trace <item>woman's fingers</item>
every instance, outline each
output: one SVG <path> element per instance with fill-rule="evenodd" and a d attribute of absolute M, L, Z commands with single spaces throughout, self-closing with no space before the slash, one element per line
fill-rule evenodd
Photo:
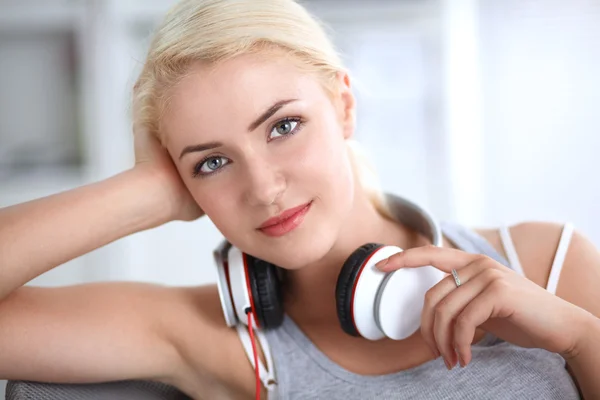
<path fill-rule="evenodd" d="M 415 268 L 430 265 L 440 270 L 448 273 L 453 269 L 460 269 L 478 259 L 484 259 L 486 256 L 464 252 L 456 249 L 447 248 L 443 248 L 435 246 L 424 246 L 422 247 L 412 248 L 395 254 L 388 258 L 383 260 L 376 264 L 377 268 L 383 271 L 391 271 L 403 268 Z"/>
<path fill-rule="evenodd" d="M 454 335 L 454 345 L 466 365 L 471 361 L 471 345 L 474 334 L 477 327 L 483 324 L 491 318 L 499 317 L 505 317 L 503 309 L 503 305 L 507 303 L 506 290 L 506 280 L 502 279 L 501 271 L 488 269 L 480 274 L 482 284 L 485 285 L 484 290 L 467 305 L 464 308 L 456 318 L 453 335 Z"/>
<path fill-rule="evenodd" d="M 463 366 L 471 361 L 471 346 L 476 328 L 487 320 L 481 316 L 489 315 L 487 308 L 475 312 L 471 306 L 472 302 L 480 303 L 479 297 L 483 296 L 491 282 L 509 270 L 488 256 L 468 253 L 460 250 L 433 246 L 424 246 L 406 250 L 395 254 L 379 262 L 377 266 L 380 270 L 389 272 L 403 268 L 416 268 L 426 266 L 432 266 L 448 274 L 454 269 L 458 271 L 461 284 L 458 288 L 452 275 L 447 276 L 427 292 L 421 317 L 421 332 L 422 336 L 435 355 L 442 355 L 450 370 L 459 360 Z M 465 309 L 469 310 L 466 316 L 461 316 Z M 488 303 L 481 303 L 483 307 L 489 307 Z M 459 336 L 454 338 L 455 332 Z M 483 298 L 488 299 L 487 294 Z"/>
<path fill-rule="evenodd" d="M 463 325 L 470 320 L 462 321 L 461 316 L 464 310 L 480 296 L 484 293 L 489 284 L 489 280 L 485 277 L 487 270 L 482 270 L 475 267 L 471 269 L 476 275 L 467 279 L 465 283 L 451 291 L 448 295 L 441 300 L 434 309 L 430 311 L 430 318 L 433 318 L 433 327 L 432 331 L 438 348 L 451 369 L 459 360 L 461 366 L 465 366 L 471 359 L 471 345 L 474 337 L 476 326 L 469 326 Z M 456 330 L 460 327 L 460 337 L 456 337 Z"/>
<path fill-rule="evenodd" d="M 453 349 L 451 345 L 451 338 L 447 339 L 441 338 L 439 329 L 443 326 L 448 329 L 456 313 L 460 311 L 464 305 L 457 305 L 456 297 L 459 293 L 457 289 L 461 289 L 485 268 L 483 264 L 475 261 L 462 269 L 460 273 L 461 287 L 457 288 L 454 278 L 450 275 L 443 279 L 426 293 L 423 308 L 421 322 L 421 332 L 424 339 L 434 352 L 443 355 L 445 360 L 451 362 L 455 359 Z M 461 301 L 462 297 L 457 300 Z"/>

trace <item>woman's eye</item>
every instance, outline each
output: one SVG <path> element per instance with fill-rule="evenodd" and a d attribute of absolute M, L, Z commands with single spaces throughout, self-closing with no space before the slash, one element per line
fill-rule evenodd
<path fill-rule="evenodd" d="M 210 157 L 205 160 L 198 163 L 194 169 L 194 176 L 201 175 L 207 175 L 212 173 L 218 170 L 229 162 L 227 158 L 223 157 Z"/>
<path fill-rule="evenodd" d="M 276 123 L 271 132 L 269 139 L 275 138 L 279 136 L 284 136 L 289 135 L 295 133 L 297 128 L 300 123 L 300 119 L 286 119 Z"/>

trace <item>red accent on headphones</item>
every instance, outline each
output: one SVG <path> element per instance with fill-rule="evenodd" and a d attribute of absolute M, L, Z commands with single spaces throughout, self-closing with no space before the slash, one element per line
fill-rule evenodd
<path fill-rule="evenodd" d="M 246 280 L 246 288 L 247 290 L 250 303 L 252 317 L 257 328 L 261 328 L 261 326 L 256 316 L 255 302 L 254 301 L 250 284 L 250 279 L 249 275 L 248 262 L 247 255 L 243 253 L 243 261 L 244 269 Z"/>
<path fill-rule="evenodd" d="M 350 314 L 352 322 L 356 330 L 358 331 L 358 328 L 356 322 L 354 318 L 354 300 L 356 292 L 357 284 L 359 282 L 361 274 L 363 273 L 364 269 L 365 266 L 375 253 L 376 252 L 371 252 L 367 257 L 360 265 L 360 269 L 355 280 L 354 280 L 351 297 L 350 308 Z"/>

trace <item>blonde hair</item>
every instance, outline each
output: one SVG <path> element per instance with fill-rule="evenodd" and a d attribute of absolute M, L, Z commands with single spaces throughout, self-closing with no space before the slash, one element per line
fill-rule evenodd
<path fill-rule="evenodd" d="M 182 0 L 172 8 L 156 31 L 149 48 L 144 66 L 134 87 L 133 107 L 134 129 L 144 128 L 156 136 L 164 145 L 166 138 L 161 129 L 161 118 L 168 106 L 170 90 L 188 73 L 192 64 L 199 62 L 209 65 L 214 65 L 243 54 L 261 54 L 274 50 L 285 52 L 289 59 L 297 61 L 299 67 L 317 77 L 329 93 L 335 93 L 337 82 L 337 74 L 342 71 L 347 72 L 325 30 L 324 25 L 294 0 Z M 355 141 L 347 141 L 352 164 L 359 176 L 359 183 L 369 194 L 371 200 L 380 212 L 389 217 L 390 213 L 382 195 L 374 168 L 368 162 Z"/>

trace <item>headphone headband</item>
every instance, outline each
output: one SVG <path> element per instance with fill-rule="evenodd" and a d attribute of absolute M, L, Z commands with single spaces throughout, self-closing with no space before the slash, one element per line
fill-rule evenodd
<path fill-rule="evenodd" d="M 411 228 L 425 236 L 436 246 L 442 246 L 443 240 L 440 226 L 429 211 L 425 208 L 405 198 L 396 195 L 385 193 L 385 201 L 394 217 L 397 221 Z"/>

